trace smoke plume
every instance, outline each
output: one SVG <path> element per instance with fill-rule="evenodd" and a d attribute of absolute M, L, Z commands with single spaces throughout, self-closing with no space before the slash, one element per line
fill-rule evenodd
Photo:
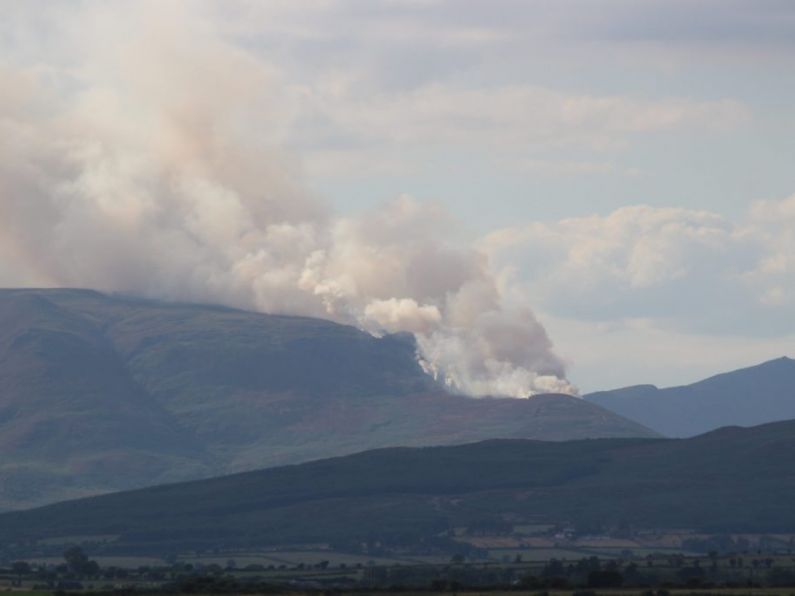
<path fill-rule="evenodd" d="M 296 95 L 307 92 L 287 85 L 276 68 L 215 32 L 208 21 L 188 12 L 182 3 L 114 5 L 114 12 L 94 4 L 65 20 L 60 42 L 35 55 L 17 41 L 0 67 L 0 279 L 4 285 L 88 287 L 160 298 L 218 302 L 268 312 L 318 316 L 356 325 L 374 334 L 404 331 L 416 335 L 421 365 L 454 390 L 473 395 L 528 396 L 536 392 L 573 391 L 546 334 L 507 275 L 492 271 L 486 257 L 451 233 L 455 222 L 441 207 L 402 196 L 379 209 L 356 217 L 337 217 L 302 185 L 300 167 L 286 152 Z"/>

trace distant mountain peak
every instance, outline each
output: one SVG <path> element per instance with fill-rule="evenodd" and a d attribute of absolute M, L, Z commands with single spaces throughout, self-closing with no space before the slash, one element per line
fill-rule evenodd
<path fill-rule="evenodd" d="M 777 363 L 778 364 L 785 364 L 789 366 L 795 365 L 795 359 L 791 358 L 787 356 L 782 356 L 782 357 L 771 360 L 761 364 L 760 366 L 764 366 L 764 365 Z"/>
<path fill-rule="evenodd" d="M 695 435 L 726 426 L 750 426 L 795 418 L 795 360 L 785 356 L 758 364 L 715 375 L 688 385 L 651 390 L 651 386 L 642 385 L 586 395 L 585 399 L 643 424 L 667 436 L 679 437 Z"/>

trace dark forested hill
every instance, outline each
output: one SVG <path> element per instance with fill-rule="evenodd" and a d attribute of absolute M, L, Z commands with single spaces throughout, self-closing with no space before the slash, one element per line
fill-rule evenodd
<path fill-rule="evenodd" d="M 727 425 L 740 425 L 747 426 L 795 418 L 795 360 L 784 357 L 755 366 L 717 375 L 690 385 L 660 389 L 652 385 L 643 385 L 585 395 L 585 399 L 645 425 L 666 436 L 677 437 L 691 436 Z"/>
<path fill-rule="evenodd" d="M 795 531 L 795 420 L 750 428 L 727 428 L 690 439 L 612 439 L 559 442 L 497 440 L 459 446 L 424 448 L 392 448 L 291 466 L 67 502 L 29 511 L 0 515 L 0 536 L 18 544 L 52 537 L 98 535 L 113 537 L 106 550 L 160 553 L 182 548 L 216 548 L 326 542 L 349 545 L 367 539 L 417 541 L 444 534 L 449 528 L 485 522 L 535 523 L 542 522 L 658 528 L 689 528 L 710 531 Z"/>
<path fill-rule="evenodd" d="M 449 444 L 492 438 L 526 437 L 557 440 L 591 437 L 655 436 L 648 429 L 580 399 L 563 396 L 541 396 L 529 400 L 468 398 L 450 395 L 441 390 L 418 368 L 413 341 L 400 335 L 375 338 L 352 327 L 310 318 L 274 316 L 211 306 L 165 303 L 110 296 L 84 290 L 1 290 L 0 301 L 0 509 L 17 508 L 98 493 L 216 475 L 355 452 L 379 446 Z"/>

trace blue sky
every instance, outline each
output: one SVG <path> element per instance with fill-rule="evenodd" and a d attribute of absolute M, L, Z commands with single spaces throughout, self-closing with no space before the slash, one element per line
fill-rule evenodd
<path fill-rule="evenodd" d="M 488 260 L 502 299 L 520 294 L 544 327 L 572 382 L 584 391 L 642 382 L 668 385 L 795 352 L 795 76 L 795 3 L 779 0 L 556 0 L 275 0 L 267 2 L 231 0 L 168 3 L 27 2 L 15 4 L 0 31 L 4 67 L 24 74 L 57 96 L 25 124 L 63 109 L 63 97 L 80 96 L 80 123 L 91 113 L 94 147 L 111 132 L 96 133 L 101 114 L 131 114 L 109 100 L 109 89 L 144 104 L 182 100 L 179 89 L 199 84 L 197 118 L 232 103 L 247 115 L 233 135 L 272 153 L 314 198 L 278 204 L 289 212 L 329 211 L 342 220 L 368 217 L 398 197 L 445 212 L 442 227 L 427 234 L 437 238 L 456 228 L 455 240 Z M 0 244 L 0 280 L 7 284 L 78 284 L 159 294 L 154 285 L 57 262 L 23 248 L 18 212 L 5 204 L 7 250 Z M 240 300 L 186 274 L 185 284 L 162 295 L 219 300 L 277 310 L 287 303 L 264 297 L 255 276 Z M 392 299 L 447 321 L 451 287 L 431 297 L 407 290 L 388 299 L 376 291 L 379 308 Z M 218 87 L 191 79 L 190 69 L 217 63 L 254 73 L 254 78 L 218 76 Z M 177 55 L 169 82 L 147 74 Z M 148 39 L 170 38 L 167 54 L 148 53 Z M 352 293 L 346 309 L 382 312 Z M 128 147 L 134 135 L 115 124 L 112 138 Z M 137 47 L 135 58 L 114 62 L 124 46 Z M 123 199 L 124 213 L 141 214 L 141 203 L 131 207 L 131 194 Z M 368 328 L 366 316 L 356 313 L 351 320 Z M 246 194 L 239 180 L 225 190 Z M 125 22 L 145 23 L 132 33 Z M 40 147 L 28 163 L 42 160 Z"/>

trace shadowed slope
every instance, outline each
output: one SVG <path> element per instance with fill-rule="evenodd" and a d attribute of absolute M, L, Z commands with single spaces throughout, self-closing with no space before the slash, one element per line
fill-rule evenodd
<path fill-rule="evenodd" d="M 24 507 L 83 495 L 303 461 L 382 446 L 444 444 L 500 437 L 528 437 L 550 439 L 615 436 L 653 436 L 649 430 L 577 398 L 544 395 L 531 400 L 492 399 L 478 400 L 446 394 L 418 367 L 412 338 L 401 336 L 373 337 L 354 328 L 317 319 L 257 314 L 221 307 L 166 303 L 108 296 L 84 290 L 0 290 L 0 468 L 0 508 Z"/>
<path fill-rule="evenodd" d="M 483 520 L 618 525 L 652 528 L 690 528 L 711 531 L 795 531 L 795 420 L 746 429 L 727 428 L 691 439 L 612 439 L 560 442 L 500 440 L 450 447 L 384 449 L 343 457 L 213 479 L 103 496 L 0 516 L 0 533 L 14 541 L 77 535 L 115 535 L 117 540 L 105 547 L 108 551 L 162 553 L 170 549 L 238 547 L 313 542 L 353 544 L 374 536 L 385 540 L 400 539 L 414 544 L 452 528 Z"/>

